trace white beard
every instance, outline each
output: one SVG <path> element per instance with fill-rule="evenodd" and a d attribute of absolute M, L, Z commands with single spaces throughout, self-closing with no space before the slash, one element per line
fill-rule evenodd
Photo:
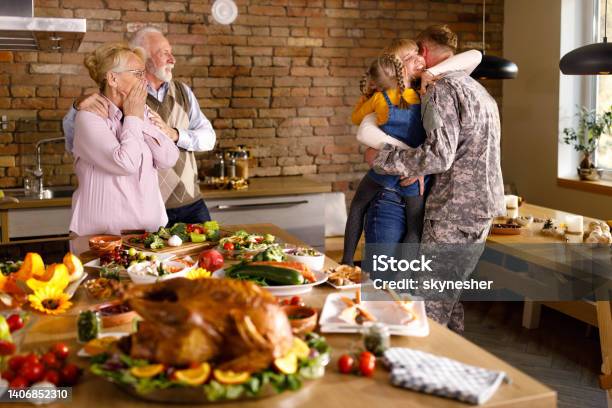
<path fill-rule="evenodd" d="M 169 82 L 171 81 L 173 76 L 172 73 L 172 69 L 174 68 L 174 64 L 167 64 L 157 69 L 154 74 L 157 78 L 165 82 Z"/>

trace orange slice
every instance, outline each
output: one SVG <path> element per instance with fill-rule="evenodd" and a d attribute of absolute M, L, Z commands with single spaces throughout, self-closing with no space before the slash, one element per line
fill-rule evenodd
<path fill-rule="evenodd" d="M 137 367 L 132 367 L 129 372 L 134 376 L 138 378 L 151 378 L 161 373 L 164 369 L 164 364 L 153 364 Z"/>
<path fill-rule="evenodd" d="M 292 346 L 289 352 L 295 354 L 298 359 L 305 359 L 309 356 L 310 352 L 310 348 L 304 341 L 297 337 L 294 337 Z"/>
<path fill-rule="evenodd" d="M 242 372 L 224 371 L 217 369 L 214 372 L 214 378 L 221 383 L 230 385 L 241 384 L 249 380 L 250 378 L 250 373 L 246 372 Z"/>
<path fill-rule="evenodd" d="M 180 381 L 189 385 L 195 386 L 200 385 L 206 382 L 210 375 L 211 369 L 209 363 L 203 363 L 198 366 L 189 369 L 179 370 L 174 373 L 176 379 Z"/>
<path fill-rule="evenodd" d="M 107 336 L 109 337 L 97 338 L 92 340 L 85 344 L 83 348 L 90 356 L 94 356 L 105 352 L 109 350 L 114 343 L 118 340 L 117 338 L 112 336 Z"/>
<path fill-rule="evenodd" d="M 297 372 L 298 364 L 298 359 L 295 353 L 291 352 L 285 356 L 274 360 L 274 366 L 281 372 L 285 374 L 293 374 Z"/>

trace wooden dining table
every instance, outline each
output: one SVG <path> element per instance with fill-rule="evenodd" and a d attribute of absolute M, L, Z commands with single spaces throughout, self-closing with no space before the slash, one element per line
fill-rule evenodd
<path fill-rule="evenodd" d="M 542 233 L 542 224 L 532 224 L 521 229 L 519 235 L 489 235 L 486 248 L 526 263 L 527 273 L 514 271 L 503 266 L 504 261 L 489 262 L 483 256 L 476 270 L 476 275 L 493 277 L 496 282 L 518 294 L 525 296 L 523 316 L 523 327 L 531 329 L 537 328 L 539 324 L 541 307 L 545 306 L 553 309 L 599 328 L 600 345 L 602 361 L 600 384 L 606 391 L 608 407 L 612 408 L 612 302 L 607 300 L 612 292 L 610 287 L 612 268 L 610 269 L 612 252 L 607 246 L 593 248 L 586 256 L 595 254 L 602 259 L 603 268 L 607 268 L 606 276 L 601 277 L 601 285 L 606 292 L 597 299 L 583 299 L 569 300 L 538 298 L 530 297 L 530 293 L 536 293 L 540 289 L 548 290 L 550 294 L 555 294 L 551 287 L 558 281 L 564 282 L 563 276 L 571 279 L 575 271 L 572 253 L 585 247 L 566 244 L 562 235 L 547 235 Z M 551 219 L 561 223 L 574 214 L 526 203 L 519 207 L 519 216 L 531 216 L 546 220 Z M 584 217 L 585 226 L 598 220 L 588 217 Z M 597 273 L 587 268 L 587 273 Z M 538 280 L 543 276 L 549 280 Z M 530 275 L 529 271 L 538 271 Z"/>
<path fill-rule="evenodd" d="M 388 372 L 379 363 L 373 378 L 340 374 L 336 367 L 339 356 L 362 345 L 361 336 L 357 334 L 327 334 L 326 338 L 333 349 L 331 361 L 323 378 L 306 382 L 300 390 L 287 392 L 267 398 L 258 400 L 224 403 L 224 407 L 315 407 L 319 408 L 358 407 L 446 408 L 470 406 L 460 402 L 394 387 L 390 384 Z M 556 392 L 461 336 L 429 319 L 430 334 L 426 337 L 392 337 L 391 345 L 395 347 L 407 347 L 460 361 L 467 364 L 505 372 L 512 381 L 508 384 L 502 384 L 484 407 L 539 408 L 556 407 L 557 399 Z M 60 341 L 68 343 L 73 351 L 80 349 L 76 340 L 76 317 L 80 311 L 95 305 L 81 286 L 75 295 L 73 308 L 65 315 L 57 317 L 39 316 L 26 335 L 24 346 L 26 350 L 41 350 L 48 345 Z M 166 404 L 149 403 L 135 398 L 123 392 L 114 385 L 87 372 L 88 361 L 72 357 L 85 370 L 85 375 L 73 389 L 71 406 L 82 407 L 166 407 Z M 283 242 L 301 245 L 305 244 L 281 229 L 271 224 L 253 224 L 223 227 L 229 230 L 245 229 L 250 232 L 274 234 Z M 326 296 L 337 291 L 324 283 L 302 297 L 305 303 L 319 309 L 323 306 Z M 95 257 L 86 250 L 88 237 L 77 237 L 71 243 L 72 248 L 85 263 Z M 104 331 L 131 331 L 132 324 Z M 338 266 L 333 260 L 326 258 L 326 268 Z M 16 403 L 15 407 L 27 405 Z M 50 406 L 61 406 L 57 403 Z"/>

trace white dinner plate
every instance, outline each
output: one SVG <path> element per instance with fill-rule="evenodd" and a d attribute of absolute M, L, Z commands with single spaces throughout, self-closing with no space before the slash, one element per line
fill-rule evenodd
<path fill-rule="evenodd" d="M 360 304 L 378 320 L 375 321 L 386 324 L 389 329 L 391 335 L 426 337 L 429 333 L 429 327 L 426 314 L 424 301 L 413 301 L 412 311 L 414 318 L 410 321 L 410 314 L 389 297 L 389 301 L 378 300 L 376 301 L 368 301 L 362 300 Z M 353 299 L 353 296 L 347 296 L 341 293 L 331 293 L 326 299 L 319 320 L 319 324 L 323 333 L 360 333 L 363 326 L 356 324 L 350 324 L 344 321 L 339 318 L 340 313 L 347 308 L 346 304 L 340 298 L 344 296 Z"/>
<path fill-rule="evenodd" d="M 276 296 L 290 296 L 294 295 L 303 294 L 311 291 L 313 287 L 321 284 L 327 281 L 327 273 L 317 271 L 313 271 L 314 276 L 315 274 L 316 281 L 312 283 L 308 283 L 299 285 L 268 286 L 262 288 L 267 290 L 271 293 Z M 212 274 L 212 278 L 225 278 L 225 273 L 224 269 L 219 269 Z"/>
<path fill-rule="evenodd" d="M 87 278 L 88 274 L 85 272 L 83 272 L 82 276 L 77 280 L 73 282 L 72 282 L 66 287 L 65 292 L 69 295 L 69 299 L 73 297 L 76 291 L 82 282 Z"/>
<path fill-rule="evenodd" d="M 158 260 L 163 261 L 173 258 L 175 255 L 171 253 L 162 253 L 144 252 L 144 254 L 148 256 L 151 255 L 156 255 Z M 97 258 L 93 260 L 88 262 L 83 266 L 97 269 L 101 269 L 102 267 L 100 264 L 100 258 Z"/>

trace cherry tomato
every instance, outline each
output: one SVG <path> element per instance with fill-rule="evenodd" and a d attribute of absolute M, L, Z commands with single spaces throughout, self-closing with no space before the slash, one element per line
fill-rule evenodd
<path fill-rule="evenodd" d="M 348 374 L 352 372 L 354 363 L 354 358 L 347 354 L 344 354 L 339 358 L 338 363 L 338 370 L 343 374 Z"/>
<path fill-rule="evenodd" d="M 6 320 L 7 323 L 9 327 L 11 333 L 23 328 L 24 324 L 23 320 L 19 314 L 11 314 Z"/>
<path fill-rule="evenodd" d="M 263 242 L 264 238 L 262 237 L 255 237 L 255 239 L 254 239 L 256 243 L 260 243 Z"/>
<path fill-rule="evenodd" d="M 59 386 L 60 384 L 60 375 L 58 371 L 54 370 L 50 370 L 45 373 L 44 372 L 43 381 L 49 382 L 55 385 L 55 386 Z"/>
<path fill-rule="evenodd" d="M 290 300 L 286 298 L 284 299 L 282 299 L 280 303 L 282 305 L 280 306 L 285 306 L 290 305 Z"/>
<path fill-rule="evenodd" d="M 297 296 L 293 296 L 290 301 L 290 304 L 293 305 L 298 306 L 303 304 L 301 297 Z"/>
<path fill-rule="evenodd" d="M 359 370 L 362 375 L 369 377 L 373 375 L 375 368 L 376 363 L 376 359 L 374 355 L 369 352 L 365 351 L 360 354 L 359 359 Z"/>
<path fill-rule="evenodd" d="M 12 354 L 16 352 L 16 347 L 14 343 L 6 340 L 0 340 L 0 356 L 7 356 Z"/>
<path fill-rule="evenodd" d="M 15 372 L 17 372 L 25 360 L 25 357 L 21 355 L 16 355 L 11 357 L 8 361 L 8 365 L 11 370 Z"/>
<path fill-rule="evenodd" d="M 6 370 L 1 373 L 0 372 L 0 377 L 10 383 L 16 376 L 16 374 L 11 370 Z"/>
<path fill-rule="evenodd" d="M 31 353 L 29 354 L 24 356 L 23 358 L 22 365 L 26 363 L 34 364 L 35 363 L 39 363 L 40 361 L 38 355 L 34 354 L 35 353 Z"/>
<path fill-rule="evenodd" d="M 61 364 L 58 359 L 56 355 L 51 351 L 49 351 L 42 356 L 40 360 L 44 364 L 46 368 L 60 368 Z"/>
<path fill-rule="evenodd" d="M 11 381 L 10 384 L 10 388 L 24 388 L 28 387 L 29 383 L 28 382 L 25 378 L 21 377 L 17 377 Z"/>
<path fill-rule="evenodd" d="M 76 384 L 77 380 L 80 375 L 80 369 L 76 365 L 72 364 L 67 364 L 62 368 L 60 373 L 61 379 L 62 384 L 69 386 Z"/>
<path fill-rule="evenodd" d="M 67 345 L 63 343 L 57 343 L 51 348 L 50 352 L 51 351 L 55 354 L 57 358 L 61 360 L 65 360 L 68 357 L 69 353 L 69 349 Z"/>
<path fill-rule="evenodd" d="M 44 373 L 44 366 L 40 363 L 31 363 L 26 361 L 22 366 L 19 371 L 20 376 L 21 376 L 27 380 L 32 383 L 39 381 L 42 377 Z"/>
<path fill-rule="evenodd" d="M 226 242 L 223 246 L 224 250 L 229 251 L 233 251 L 234 249 L 234 244 L 231 242 Z"/>

